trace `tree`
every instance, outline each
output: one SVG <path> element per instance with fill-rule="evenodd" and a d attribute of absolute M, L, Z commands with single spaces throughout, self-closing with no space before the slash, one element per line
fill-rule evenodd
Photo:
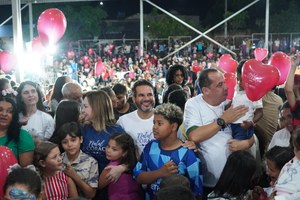
<path fill-rule="evenodd" d="M 145 19 L 144 27 L 145 25 L 145 31 L 150 37 L 155 38 L 166 38 L 170 36 L 187 36 L 194 35 L 195 32 L 190 29 L 184 25 L 167 15 L 159 13 L 157 9 L 154 8 L 149 15 L 150 16 Z M 199 25 L 196 25 L 191 19 L 187 18 L 182 18 L 182 20 L 194 27 L 199 29 Z"/>
<path fill-rule="evenodd" d="M 230 31 L 235 32 L 238 30 L 243 29 L 245 30 L 250 22 L 248 22 L 249 16 L 247 11 L 244 11 L 233 18 L 228 22 L 228 26 Z M 230 16 L 235 13 L 227 11 L 224 16 L 226 16 L 223 18 L 226 18 Z"/>

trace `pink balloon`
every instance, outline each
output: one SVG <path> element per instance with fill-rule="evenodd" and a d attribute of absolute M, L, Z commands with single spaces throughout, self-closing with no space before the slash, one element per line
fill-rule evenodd
<path fill-rule="evenodd" d="M 97 58 L 97 61 L 101 62 L 102 60 L 102 59 L 99 55 Z"/>
<path fill-rule="evenodd" d="M 228 93 L 227 98 L 228 100 L 232 100 L 234 95 L 236 83 L 237 83 L 236 77 L 234 73 L 226 73 L 224 74 L 225 82 L 226 86 L 227 84 L 228 89 Z"/>
<path fill-rule="evenodd" d="M 105 69 L 106 71 L 106 67 L 105 64 L 101 62 L 97 62 L 96 69 L 96 73 L 95 71 L 96 76 L 98 76 L 102 74 Z"/>
<path fill-rule="evenodd" d="M 118 58 L 117 61 L 120 65 L 122 62 L 122 58 Z"/>
<path fill-rule="evenodd" d="M 14 66 L 15 66 L 16 62 L 16 56 L 11 53 L 7 51 L 4 51 L 0 52 L 0 66 L 1 70 L 5 73 L 12 71 Z"/>
<path fill-rule="evenodd" d="M 111 68 L 109 71 L 109 75 L 111 79 L 112 78 L 114 77 L 114 69 Z"/>
<path fill-rule="evenodd" d="M 268 53 L 268 49 L 266 48 L 256 48 L 254 51 L 254 55 L 256 60 L 261 61 L 262 61 L 267 57 Z"/>
<path fill-rule="evenodd" d="M 67 22 L 65 16 L 63 12 L 56 8 L 51 8 L 46 10 L 39 16 L 37 24 L 37 28 L 39 36 L 40 37 L 43 44 L 48 45 L 52 45 L 57 43 L 61 38 L 64 34 L 67 26 Z"/>
<path fill-rule="evenodd" d="M 40 54 L 44 54 L 46 51 L 46 49 L 44 45 L 42 44 L 41 39 L 40 37 L 36 37 L 34 38 L 33 39 L 31 44 L 32 46 L 32 52 Z"/>
<path fill-rule="evenodd" d="M 112 58 L 112 63 L 116 64 L 117 60 L 116 58 Z"/>
<path fill-rule="evenodd" d="M 8 174 L 8 173 L 7 169 L 11 166 L 17 163 L 17 160 L 12 150 L 5 146 L 0 146 L 0 175 L 1 173 L 0 180 L 0 188 L 2 188 L 3 188 L 4 183 Z M 1 189 L 0 192 L 0 197 L 3 197 L 3 190 Z"/>
<path fill-rule="evenodd" d="M 223 69 L 225 72 L 234 73 L 235 73 L 236 69 L 237 65 L 238 67 L 238 62 L 232 58 L 230 54 L 225 54 L 221 56 L 219 60 L 219 67 Z"/>
<path fill-rule="evenodd" d="M 84 68 L 87 69 L 89 68 L 89 64 L 84 64 Z"/>
<path fill-rule="evenodd" d="M 67 54 L 69 59 L 70 59 L 74 58 L 75 54 L 74 51 L 69 51 Z"/>
<path fill-rule="evenodd" d="M 90 55 L 94 53 L 93 49 L 91 48 L 88 49 L 88 54 Z"/>
<path fill-rule="evenodd" d="M 147 53 L 145 56 L 145 59 L 148 59 L 149 57 L 149 55 Z"/>
<path fill-rule="evenodd" d="M 275 52 L 271 57 L 268 63 L 270 65 L 272 65 L 277 68 L 280 72 L 280 78 L 277 84 L 275 85 L 280 85 L 284 83 L 286 80 L 291 67 L 291 62 L 289 56 L 282 52 Z"/>
<path fill-rule="evenodd" d="M 207 56 L 210 60 L 213 56 L 213 53 L 209 52 L 207 55 Z"/>
<path fill-rule="evenodd" d="M 255 101 L 259 100 L 260 99 L 277 84 L 280 76 L 280 74 L 279 70 L 275 67 L 271 65 L 266 65 L 261 62 L 254 59 L 250 59 L 244 63 L 242 71 L 242 75 L 243 85 L 247 96 L 250 100 Z"/>

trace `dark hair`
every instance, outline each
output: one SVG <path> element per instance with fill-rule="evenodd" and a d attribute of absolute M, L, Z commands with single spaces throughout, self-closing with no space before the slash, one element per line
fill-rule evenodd
<path fill-rule="evenodd" d="M 292 134 L 293 144 L 294 148 L 298 151 L 300 151 L 300 128 L 297 128 L 295 132 Z"/>
<path fill-rule="evenodd" d="M 122 84 L 118 83 L 114 85 L 112 89 L 113 89 L 116 95 L 121 94 L 122 94 L 126 95 L 128 92 L 126 86 L 125 86 Z"/>
<path fill-rule="evenodd" d="M 276 166 L 277 169 L 281 170 L 284 165 L 294 157 L 294 153 L 292 148 L 288 147 L 286 147 L 274 146 L 274 147 L 270 149 L 270 150 L 266 152 L 265 157 L 267 159 L 273 161 Z"/>
<path fill-rule="evenodd" d="M 172 187 L 176 185 L 179 185 L 184 186 L 188 188 L 190 188 L 190 182 L 188 178 L 180 174 L 173 174 L 163 177 L 160 183 L 160 189 L 167 187 Z"/>
<path fill-rule="evenodd" d="M 25 86 L 25 85 L 29 85 L 34 87 L 36 90 L 38 96 L 37 109 L 42 111 L 46 111 L 45 110 L 43 103 L 43 100 L 40 89 L 37 84 L 31 81 L 23 81 L 18 88 L 17 93 L 18 91 L 17 99 L 18 111 L 22 113 L 25 117 L 27 113 L 26 106 L 23 101 L 22 98 L 22 92 Z"/>
<path fill-rule="evenodd" d="M 24 185 L 26 187 L 30 194 L 32 194 L 36 196 L 34 197 L 38 197 L 40 194 L 42 190 L 42 181 L 40 176 L 34 171 L 30 169 L 26 168 L 17 168 L 19 169 L 15 169 L 10 173 L 9 173 L 4 184 L 4 188 L 3 186 L 4 192 L 11 186 L 13 186 L 16 184 Z"/>
<path fill-rule="evenodd" d="M 99 90 L 106 92 L 110 98 L 113 94 L 115 94 L 111 87 L 107 87 L 109 86 L 105 87 L 104 87 Z"/>
<path fill-rule="evenodd" d="M 248 60 L 243 59 L 245 60 L 241 60 L 238 65 L 236 69 L 237 74 L 242 74 L 242 70 L 244 63 Z"/>
<path fill-rule="evenodd" d="M 171 123 L 175 123 L 178 125 L 177 128 L 178 129 L 182 123 L 183 121 L 183 113 L 182 111 L 177 105 L 169 103 L 165 103 L 160 105 L 155 108 L 154 113 L 156 115 L 160 115 L 162 116 Z"/>
<path fill-rule="evenodd" d="M 141 79 L 141 80 L 136 81 L 133 86 L 132 90 L 133 96 L 136 96 L 137 91 L 136 90 L 137 87 L 140 86 L 147 86 L 151 87 L 154 92 L 154 87 L 151 82 L 145 79 Z"/>
<path fill-rule="evenodd" d="M 10 83 L 9 79 L 5 78 L 0 78 L 0 93 L 3 89 L 4 91 L 4 88 L 6 84 L 10 84 Z"/>
<path fill-rule="evenodd" d="M 251 181 L 256 170 L 256 163 L 255 159 L 249 152 L 245 151 L 234 151 L 228 158 L 224 168 L 222 172 L 218 182 L 215 187 L 214 192 L 216 195 L 221 196 L 225 194 L 225 193 L 233 197 L 238 197 L 242 195 L 247 192 L 251 185 Z"/>
<path fill-rule="evenodd" d="M 71 100 L 62 100 L 58 105 L 56 112 L 55 121 L 55 130 L 53 134 L 49 140 L 57 144 L 60 144 L 60 140 L 58 138 L 58 131 L 61 126 L 66 123 L 73 122 L 78 122 L 80 113 L 80 105 L 78 102 Z"/>
<path fill-rule="evenodd" d="M 204 69 L 204 70 L 200 72 L 199 76 L 198 81 L 199 84 L 198 84 L 201 90 L 202 90 L 203 87 L 209 87 L 212 83 L 212 82 L 209 77 L 209 73 L 215 73 L 220 72 L 217 69 L 213 68 L 207 68 L 209 69 Z"/>
<path fill-rule="evenodd" d="M 183 112 L 184 110 L 185 104 L 188 99 L 187 93 L 182 89 L 177 89 L 179 90 L 175 90 L 170 93 L 169 92 L 168 98 L 168 102 L 176 105 L 180 107 Z"/>
<path fill-rule="evenodd" d="M 7 133 L 7 138 L 6 146 L 10 141 L 14 140 L 12 141 L 18 142 L 19 140 L 21 126 L 19 123 L 19 115 L 17 109 L 17 107 L 15 101 L 11 98 L 7 96 L 1 96 L 0 94 L 0 102 L 2 101 L 7 102 L 11 104 L 13 109 L 12 120 L 8 128 Z"/>
<path fill-rule="evenodd" d="M 58 129 L 57 136 L 58 134 L 59 143 L 59 147 L 62 148 L 61 141 L 68 135 L 73 138 L 80 137 L 78 138 L 82 137 L 81 129 L 79 125 L 80 124 L 75 122 L 72 122 L 64 124 Z"/>
<path fill-rule="evenodd" d="M 179 185 L 175 185 L 175 186 L 159 189 L 154 198 L 154 200 L 167 200 L 165 199 L 172 200 L 195 200 L 195 196 L 194 195 L 190 189 L 184 186 Z"/>
<path fill-rule="evenodd" d="M 187 81 L 188 77 L 188 74 L 184 66 L 180 65 L 176 65 L 169 67 L 169 68 L 166 74 L 166 81 L 167 85 L 172 85 L 170 84 L 174 83 L 174 79 L 176 71 L 180 70 L 182 72 L 183 76 L 183 81 L 181 85 L 182 86 L 184 86 Z"/>
<path fill-rule="evenodd" d="M 60 102 L 63 99 L 62 90 L 63 85 L 66 83 L 67 78 L 70 78 L 67 76 L 60 76 L 62 77 L 58 77 L 55 82 L 51 93 L 50 99 L 53 100 L 51 99 L 55 99 L 58 101 L 56 102 Z"/>
<path fill-rule="evenodd" d="M 163 97 L 163 103 L 167 103 L 168 101 L 168 97 L 169 95 L 172 91 L 181 89 L 183 88 L 179 85 L 175 83 L 171 84 L 168 86 L 166 91 L 164 92 Z"/>
<path fill-rule="evenodd" d="M 114 133 L 110 138 L 110 140 L 114 140 L 122 149 L 126 154 L 125 156 L 121 158 L 120 163 L 121 164 L 126 164 L 128 167 L 128 173 L 132 173 L 132 171 L 135 166 L 137 162 L 136 148 L 134 142 L 134 141 L 130 135 L 124 132 L 125 133 Z"/>

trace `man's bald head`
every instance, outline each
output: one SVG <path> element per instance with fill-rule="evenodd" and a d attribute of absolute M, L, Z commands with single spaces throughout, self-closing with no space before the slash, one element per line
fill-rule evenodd
<path fill-rule="evenodd" d="M 83 95 L 81 86 L 77 83 L 73 82 L 69 82 L 65 84 L 64 85 L 62 88 L 62 92 L 64 100 L 65 99 L 72 100 L 76 101 L 80 103 L 82 102 L 82 95 Z"/>

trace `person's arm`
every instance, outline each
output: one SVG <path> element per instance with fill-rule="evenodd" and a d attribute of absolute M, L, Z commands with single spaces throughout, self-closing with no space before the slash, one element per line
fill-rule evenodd
<path fill-rule="evenodd" d="M 200 126 L 197 127 L 197 126 L 192 127 L 187 130 L 187 134 L 190 140 L 191 140 L 197 143 L 208 139 L 216 134 L 222 127 L 219 126 L 216 121 L 206 125 Z M 244 115 L 248 111 L 248 107 L 243 106 L 239 106 L 234 108 L 232 106 L 226 110 L 220 118 L 221 118 L 225 121 L 226 125 L 231 123 L 235 121 Z"/>
<path fill-rule="evenodd" d="M 106 175 L 106 181 L 109 183 L 113 183 L 117 182 L 122 173 L 124 173 L 128 168 L 128 166 L 126 165 L 120 165 L 114 166 L 110 165 L 106 167 L 105 166 L 105 170 L 108 170 L 109 169 L 108 173 Z"/>
<path fill-rule="evenodd" d="M 245 129 L 246 130 L 253 126 L 255 126 L 258 121 L 263 117 L 263 108 L 257 108 L 255 111 L 254 116 L 252 121 L 243 121 L 243 124 L 242 122 L 241 127 Z"/>
<path fill-rule="evenodd" d="M 294 107 L 296 103 L 296 99 L 294 91 L 293 92 L 294 86 L 294 82 L 295 72 L 299 63 L 299 55 L 297 54 L 291 57 L 291 68 L 288 75 L 287 80 L 285 84 L 284 91 L 285 89 L 285 94 L 287 98 L 289 104 L 292 109 Z"/>
<path fill-rule="evenodd" d="M 92 188 L 89 184 L 82 180 L 80 176 L 77 173 L 72 166 L 67 165 L 64 171 L 74 182 L 81 190 L 85 195 L 86 198 L 90 199 L 94 197 L 96 193 L 96 188 Z"/>
<path fill-rule="evenodd" d="M 233 152 L 235 151 L 242 150 L 246 150 L 248 149 L 253 145 L 254 141 L 254 137 L 253 135 L 250 139 L 244 140 L 240 140 L 232 139 L 228 141 L 229 149 L 229 150 Z"/>
<path fill-rule="evenodd" d="M 178 172 L 178 166 L 172 161 L 168 161 L 170 162 L 165 163 L 160 169 L 152 171 L 145 171 L 137 175 L 136 179 L 138 184 L 150 184 L 154 182 L 156 180 L 163 177 L 167 176 L 171 174 L 177 174 Z"/>
<path fill-rule="evenodd" d="M 69 196 L 67 197 L 72 198 L 74 198 L 78 197 L 78 194 L 75 183 L 74 182 L 72 179 L 73 178 L 67 177 L 68 180 L 67 181 L 68 190 Z"/>
<path fill-rule="evenodd" d="M 109 174 L 110 169 L 106 169 L 102 170 L 102 171 L 99 177 L 98 184 L 98 188 L 101 189 L 105 187 L 110 183 L 107 179 L 107 177 L 106 179 L 108 172 Z"/>
<path fill-rule="evenodd" d="M 25 167 L 31 164 L 32 164 L 34 153 L 34 151 L 27 151 L 29 152 L 20 153 L 19 156 L 19 163 L 21 167 Z"/>

